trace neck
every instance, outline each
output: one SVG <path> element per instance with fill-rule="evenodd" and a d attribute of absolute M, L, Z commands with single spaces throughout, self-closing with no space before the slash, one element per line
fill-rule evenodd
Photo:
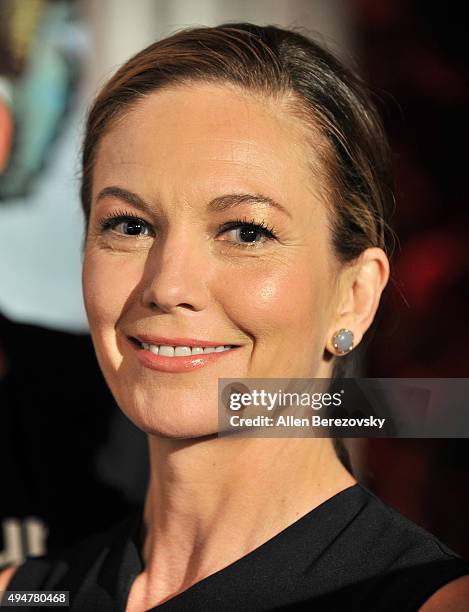
<path fill-rule="evenodd" d="M 209 437 L 193 441 L 164 439 L 150 436 L 151 479 L 144 509 L 145 536 L 143 554 L 145 570 L 153 595 L 149 600 L 154 604 L 156 594 L 168 593 L 173 595 L 249 553 L 320 504 L 342 490 L 357 483 L 337 458 L 330 438 L 225 438 Z"/>

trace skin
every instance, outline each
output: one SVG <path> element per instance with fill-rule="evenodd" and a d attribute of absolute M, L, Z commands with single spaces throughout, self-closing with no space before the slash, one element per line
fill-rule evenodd
<path fill-rule="evenodd" d="M 168 599 L 253 550 L 324 501 L 356 482 L 337 459 L 329 438 L 218 438 L 218 378 L 328 377 L 333 369 L 331 334 L 342 326 L 353 330 L 356 346 L 371 324 L 389 274 L 389 264 L 382 249 L 368 248 L 352 266 L 340 267 L 331 247 L 327 201 L 327 168 L 313 176 L 305 163 L 314 153 L 307 144 L 304 125 L 287 113 L 280 102 L 262 99 L 227 85 L 192 84 L 155 92 L 137 104 L 107 132 L 97 149 L 90 221 L 83 261 L 83 292 L 92 337 L 101 369 L 121 409 L 136 425 L 148 433 L 152 474 L 144 510 L 145 535 L 142 553 L 146 567 L 132 585 L 126 611 L 145 610 Z M 242 347 L 204 368 L 176 375 L 143 368 L 122 337 L 139 333 L 193 337 Z M 208 202 L 219 195 L 244 192 L 261 193 L 279 202 L 285 211 L 257 203 L 215 212 L 206 210 Z M 241 218 L 273 227 L 277 238 L 244 245 L 237 230 L 220 231 L 222 224 Z M 146 223 L 143 237 L 125 235 L 125 224 L 103 232 L 99 221 L 117 210 L 138 215 Z M 103 189 L 112 185 L 133 193 L 150 205 L 146 212 L 117 196 L 96 197 Z M 325 145 L 317 135 L 318 148 Z M 312 166 L 320 169 L 319 157 Z"/>
<path fill-rule="evenodd" d="M 159 435 L 196 438 L 217 431 L 217 413 L 213 409 L 218 378 L 229 373 L 237 377 L 328 376 L 332 364 L 323 353 L 333 332 L 340 327 L 353 328 L 356 345 L 371 322 L 388 275 L 388 263 L 381 249 L 370 249 L 362 256 L 360 285 L 352 296 L 349 286 L 358 269 L 341 270 L 331 251 L 326 207 L 322 199 L 324 177 L 312 179 L 304 161 L 311 153 L 303 142 L 301 124 L 241 92 L 226 87 L 201 85 L 152 94 L 104 137 L 98 150 L 93 183 L 93 201 L 83 269 L 84 299 L 98 358 L 108 383 L 123 411 L 143 430 Z M 190 336 L 243 346 L 213 366 L 177 377 L 173 374 L 157 374 L 141 368 L 121 341 L 123 335 L 151 332 L 167 336 Z M 275 227 L 277 239 L 246 248 L 229 232 L 218 235 L 221 224 L 243 217 Z M 243 205 L 221 213 L 208 213 L 205 206 L 213 197 L 232 192 L 261 192 L 283 204 L 288 214 L 260 205 Z M 129 237 L 115 232 L 100 232 L 99 220 L 113 211 L 122 210 L 140 214 L 158 236 Z M 113 196 L 95 201 L 101 189 L 116 185 L 136 194 L 152 205 L 150 215 Z M 171 406 L 170 412 L 156 405 Z"/>
<path fill-rule="evenodd" d="M 381 249 L 368 248 L 353 266 L 340 268 L 332 252 L 324 197 L 327 175 L 311 177 L 303 161 L 312 152 L 306 147 L 302 125 L 275 106 L 228 86 L 199 85 L 151 94 L 110 131 L 99 147 L 94 177 L 92 210 L 83 268 L 83 290 L 92 336 L 102 371 L 122 410 L 149 435 L 152 476 L 145 505 L 144 571 L 133 581 L 126 612 L 145 610 L 163 602 L 252 551 L 313 508 L 356 482 L 337 460 L 330 439 L 217 439 L 217 377 L 328 377 L 332 370 L 331 334 L 342 326 L 353 330 L 357 346 L 372 321 L 389 274 L 388 260 Z M 194 337 L 241 345 L 242 349 L 201 370 L 180 375 L 144 370 L 119 340 L 119 335 L 135 332 Z M 118 208 L 138 214 L 155 229 L 155 235 L 137 238 L 99 231 L 98 219 Z M 221 234 L 216 230 L 223 222 L 244 216 L 273 225 L 278 238 L 249 247 L 234 247 L 240 236 L 235 230 Z M 206 201 L 224 193 L 250 191 L 264 193 L 282 203 L 288 214 L 260 205 L 243 205 L 237 210 L 207 214 Z M 421 607 L 422 612 L 464 610 L 469 599 L 469 575 L 443 586 Z M 151 204 L 151 215 L 113 197 L 95 201 L 100 190 L 112 184 L 130 190 Z M 7 130 L 0 126 L 0 168 L 6 158 Z M 16 567 L 0 571 L 0 591 L 6 589 Z"/>
<path fill-rule="evenodd" d="M 99 146 L 94 177 L 92 210 L 83 266 L 83 290 L 92 336 L 101 368 L 122 410 L 149 435 L 152 476 L 145 505 L 144 571 L 133 582 L 126 611 L 145 610 L 166 600 L 253 550 L 322 502 L 356 482 L 336 458 L 330 440 L 285 438 L 217 439 L 217 377 L 327 377 L 331 374 L 331 333 L 344 326 L 354 331 L 356 347 L 371 323 L 390 272 L 385 254 L 378 248 L 367 249 L 353 266 L 339 267 L 331 248 L 324 194 L 327 175 L 311 177 L 303 161 L 311 152 L 306 145 L 302 125 L 272 104 L 229 86 L 195 85 L 151 94 L 110 131 Z M 119 340 L 119 334 L 134 332 L 195 337 L 243 346 L 240 350 L 201 370 L 177 375 L 144 370 Z M 154 228 L 155 234 L 137 238 L 99 231 L 98 219 L 118 208 L 138 214 Z M 288 214 L 260 205 L 244 205 L 235 210 L 207 214 L 206 203 L 214 196 L 239 191 L 260 192 L 281 202 Z M 275 226 L 276 240 L 257 243 L 254 248 L 233 245 L 240 240 L 238 231 L 219 233 L 221 223 L 243 216 Z M 468 576 L 444 585 L 424 605 L 421 610 L 459 610 L 469 595 Z M 151 204 L 151 215 L 111 196 L 96 202 L 98 192 L 111 184 L 130 190 Z M 16 568 L 10 567 L 0 574 L 0 590 L 5 589 Z"/>
<path fill-rule="evenodd" d="M 145 506 L 144 570 L 132 585 L 127 610 L 142 610 L 171 598 L 198 581 L 242 557 L 331 496 L 356 482 L 336 457 L 330 440 L 297 438 L 217 438 L 217 390 L 219 377 L 328 377 L 331 372 L 331 333 L 344 326 L 354 331 L 356 345 L 372 321 L 389 274 L 388 260 L 381 249 L 369 248 L 355 265 L 341 269 L 332 252 L 325 195 L 326 173 L 312 177 L 305 161 L 312 153 L 306 142 L 303 125 L 275 104 L 229 86 L 199 84 L 155 92 L 139 103 L 105 135 L 98 149 L 95 166 L 90 224 L 84 256 L 83 292 L 93 340 L 102 371 L 120 407 L 133 422 L 149 434 L 152 475 Z M 180 374 L 156 372 L 142 367 L 121 337 L 143 332 L 173 337 L 186 336 L 242 346 L 206 368 Z M 218 195 L 241 192 L 262 193 L 282 204 L 286 212 L 261 204 L 242 204 L 231 210 L 207 211 L 207 203 Z M 220 232 L 222 224 L 244 217 L 273 227 L 277 238 L 245 246 L 236 230 Z M 152 228 L 139 237 L 126 236 L 122 225 L 102 233 L 98 221 L 116 210 L 137 214 Z M 116 196 L 96 197 L 103 189 L 112 185 L 136 194 L 151 206 L 145 213 Z"/>

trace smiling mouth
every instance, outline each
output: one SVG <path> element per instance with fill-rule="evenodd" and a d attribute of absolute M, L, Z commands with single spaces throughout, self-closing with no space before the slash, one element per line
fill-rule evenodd
<path fill-rule="evenodd" d="M 219 353 L 228 351 L 239 347 L 236 345 L 225 345 L 202 347 L 204 346 L 171 345 L 164 344 L 158 345 L 140 341 L 137 338 L 129 337 L 130 341 L 137 347 L 148 351 L 155 355 L 158 355 L 162 357 L 183 357 L 198 356 L 213 353 Z"/>

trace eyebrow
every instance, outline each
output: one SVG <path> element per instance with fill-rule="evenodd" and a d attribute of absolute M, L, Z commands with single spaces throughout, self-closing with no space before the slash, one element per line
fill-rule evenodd
<path fill-rule="evenodd" d="M 115 186 L 107 186 L 100 191 L 96 197 L 97 202 L 107 197 L 115 197 L 144 211 L 151 215 L 154 211 L 150 204 L 148 203 L 136 194 L 125 189 Z"/>
<path fill-rule="evenodd" d="M 219 196 L 210 201 L 207 208 L 212 211 L 217 212 L 232 208 L 242 204 L 263 204 L 276 209 L 282 212 L 291 218 L 290 212 L 282 205 L 271 198 L 258 193 L 233 193 Z"/>
<path fill-rule="evenodd" d="M 242 204 L 263 204 L 279 210 L 291 218 L 291 213 L 283 206 L 270 197 L 257 193 L 233 193 L 215 197 L 208 203 L 207 210 L 214 212 L 218 212 L 233 208 Z M 128 203 L 136 207 L 149 214 L 154 214 L 154 210 L 152 206 L 138 195 L 125 189 L 115 186 L 108 186 L 101 190 L 96 197 L 96 201 L 109 197 L 115 197 Z"/>

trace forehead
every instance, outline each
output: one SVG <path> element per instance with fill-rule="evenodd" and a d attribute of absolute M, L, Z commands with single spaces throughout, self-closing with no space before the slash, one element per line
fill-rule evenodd
<path fill-rule="evenodd" d="M 270 196 L 281 198 L 312 196 L 319 198 L 322 176 L 311 174 L 310 163 L 314 151 L 308 142 L 305 124 L 285 110 L 279 102 L 227 85 L 196 83 L 163 89 L 148 95 L 115 123 L 101 141 L 96 157 L 95 184 L 121 179 L 139 182 L 140 189 L 151 192 L 157 183 L 159 189 L 178 190 L 184 190 L 188 196 L 194 195 L 194 190 L 208 188 L 210 192 L 225 189 L 227 180 L 235 187 L 240 186 L 268 190 Z"/>

